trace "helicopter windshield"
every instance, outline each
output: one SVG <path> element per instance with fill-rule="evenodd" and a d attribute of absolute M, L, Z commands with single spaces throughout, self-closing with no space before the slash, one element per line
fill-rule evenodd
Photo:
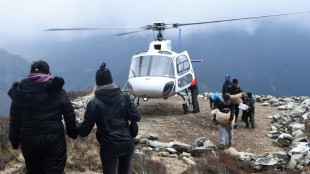
<path fill-rule="evenodd" d="M 130 73 L 129 77 L 131 78 L 133 77 L 150 76 L 165 77 L 174 78 L 174 74 L 172 58 L 164 56 L 141 56 L 136 58 L 132 61 Z"/>

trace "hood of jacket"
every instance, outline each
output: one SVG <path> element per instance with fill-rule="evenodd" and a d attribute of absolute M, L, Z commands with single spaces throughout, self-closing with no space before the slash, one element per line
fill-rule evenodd
<path fill-rule="evenodd" d="M 55 78 L 51 79 L 46 82 L 42 83 L 38 83 L 33 81 L 29 79 L 25 79 L 20 82 L 15 82 L 12 86 L 8 93 L 8 94 L 14 103 L 15 102 L 18 106 L 23 107 L 37 107 L 48 102 L 55 94 L 61 90 L 64 84 L 64 82 L 63 78 L 59 77 L 53 77 Z"/>
<path fill-rule="evenodd" d="M 95 92 L 95 97 L 102 101 L 103 102 L 110 105 L 113 104 L 114 104 L 120 101 L 120 88 L 118 87 L 114 87 L 116 88 L 106 88 L 100 89 L 96 91 Z"/>

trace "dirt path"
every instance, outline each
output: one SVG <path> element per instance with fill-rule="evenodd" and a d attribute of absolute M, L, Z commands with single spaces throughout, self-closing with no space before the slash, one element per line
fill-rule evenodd
<path fill-rule="evenodd" d="M 209 139 L 218 146 L 220 144 L 219 127 L 212 123 L 209 105 L 209 100 L 201 98 L 199 98 L 200 108 L 201 106 L 201 112 L 197 114 L 191 114 L 183 115 L 182 102 L 179 97 L 172 97 L 167 100 L 160 99 L 156 100 L 150 100 L 146 102 L 140 102 L 139 108 L 142 115 L 142 118 L 139 124 L 141 134 L 148 133 L 156 133 L 159 137 L 159 141 L 164 142 L 179 141 L 184 143 L 193 144 L 196 139 L 202 137 Z M 245 123 L 238 121 L 239 125 L 237 129 L 234 129 L 234 137 L 233 146 L 239 151 L 257 154 L 261 154 L 283 150 L 283 149 L 273 145 L 272 140 L 266 136 L 267 132 L 270 131 L 270 120 L 268 116 L 276 114 L 280 112 L 275 108 L 262 106 L 260 103 L 256 103 L 255 118 L 256 130 L 250 130 L 245 127 Z M 184 169 L 184 165 L 179 162 L 175 161 L 175 163 L 170 165 L 177 165 Z M 174 173 L 177 171 L 171 171 L 170 169 L 169 173 Z M 239 113 L 239 121 L 241 118 L 241 113 Z"/>
<path fill-rule="evenodd" d="M 142 116 L 140 124 L 140 133 L 145 133 L 152 132 L 158 134 L 159 138 L 159 141 L 165 142 L 178 141 L 190 144 L 192 144 L 197 138 L 202 137 L 209 139 L 217 145 L 220 143 L 219 131 L 219 127 L 212 122 L 210 113 L 209 102 L 207 99 L 199 98 L 200 108 L 201 106 L 201 112 L 197 114 L 191 114 L 184 115 L 181 104 L 181 100 L 177 97 L 172 97 L 167 100 L 157 99 L 159 100 L 151 100 L 147 102 L 140 102 L 139 110 L 140 109 Z M 234 139 L 233 146 L 239 151 L 240 151 L 258 154 L 263 154 L 267 152 L 274 152 L 282 149 L 271 144 L 273 140 L 267 137 L 266 134 L 270 129 L 270 120 L 268 116 L 277 114 L 279 112 L 276 108 L 261 106 L 260 103 L 256 103 L 255 117 L 256 127 L 254 131 L 246 128 L 244 123 L 240 121 L 241 117 L 241 113 L 239 113 L 239 125 L 237 129 L 234 129 Z"/>

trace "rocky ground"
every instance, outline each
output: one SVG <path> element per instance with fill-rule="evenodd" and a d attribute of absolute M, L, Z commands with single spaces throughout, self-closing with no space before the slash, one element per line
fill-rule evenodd
<path fill-rule="evenodd" d="M 199 103 L 201 108 L 201 112 L 197 114 L 190 113 L 185 115 L 183 114 L 181 97 L 172 97 L 167 100 L 158 99 L 156 100 L 150 100 L 146 102 L 140 102 L 139 108 L 142 115 L 142 119 L 140 123 L 140 133 L 142 134 L 151 132 L 156 133 L 161 141 L 165 142 L 178 141 L 185 143 L 192 144 L 197 138 L 204 137 L 212 141 L 216 145 L 220 145 L 219 127 L 212 122 L 210 113 L 209 100 L 201 98 L 199 98 Z M 234 139 L 233 146 L 239 151 L 241 151 L 258 154 L 262 154 L 268 152 L 274 152 L 282 149 L 272 144 L 273 140 L 268 138 L 266 135 L 271 129 L 271 123 L 267 116 L 272 116 L 280 112 L 277 108 L 263 106 L 259 103 L 255 105 L 256 109 L 255 114 L 256 130 L 251 130 L 246 128 L 244 123 L 240 121 L 242 113 L 240 109 L 239 118 L 239 124 L 238 128 L 234 130 Z"/>
<path fill-rule="evenodd" d="M 142 119 L 139 123 L 139 137 L 136 142 L 136 154 L 142 154 L 146 151 L 150 151 L 153 155 L 151 156 L 153 160 L 158 161 L 165 165 L 168 173 L 172 174 L 177 173 L 182 173 L 195 163 L 194 161 L 200 158 L 201 152 L 207 152 L 213 156 L 222 151 L 218 147 L 220 143 L 219 127 L 212 122 L 210 113 L 209 100 L 205 97 L 200 96 L 199 100 L 201 112 L 197 114 L 192 113 L 184 114 L 182 107 L 182 99 L 179 97 L 172 97 L 167 100 L 161 99 L 153 99 L 145 102 L 141 100 L 139 108 L 142 115 Z M 237 156 L 243 161 L 251 162 L 252 166 L 261 171 L 264 166 L 272 166 L 272 168 L 284 168 L 300 169 L 305 168 L 310 162 L 310 153 L 308 153 L 310 146 L 307 142 L 305 124 L 301 123 L 301 116 L 306 118 L 302 120 L 308 120 L 309 114 L 309 99 L 291 98 L 277 99 L 271 96 L 256 96 L 257 103 L 255 105 L 255 118 L 256 130 L 251 130 L 246 128 L 244 123 L 240 121 L 242 114 L 240 110 L 238 121 L 239 125 L 234 131 L 234 135 L 233 148 L 228 149 L 229 152 Z M 98 144 L 93 136 L 86 139 L 68 140 L 70 145 L 76 149 L 69 148 L 68 157 L 69 162 L 66 169 L 66 173 L 96 173 L 100 172 L 100 160 L 98 156 Z M 2 173 L 12 173 L 12 171 L 23 171 L 20 169 L 25 167 L 20 151 L 13 154 L 15 160 L 8 165 Z M 83 121 L 83 115 L 89 97 L 84 97 L 73 102 L 78 117 L 77 122 Z M 91 167 L 95 170 L 87 168 L 83 171 L 80 170 L 76 171 L 79 167 L 74 158 L 80 158 L 91 159 L 92 164 L 97 163 L 99 164 Z M 72 158 L 69 154 L 80 150 L 82 153 Z M 301 101 L 307 100 L 308 102 L 304 107 Z M 81 151 L 90 151 L 85 154 Z M 82 163 L 88 161 L 83 159 Z M 89 143 L 83 144 L 86 140 Z"/>
<path fill-rule="evenodd" d="M 170 142 L 177 141 L 189 144 L 193 144 L 196 139 L 203 137 L 212 141 L 217 146 L 220 144 L 219 127 L 212 122 L 210 113 L 209 100 L 203 98 L 199 98 L 199 101 L 201 112 L 197 114 L 192 113 L 184 115 L 182 107 L 182 102 L 180 97 L 172 97 L 167 100 L 160 99 L 152 100 L 145 102 L 140 102 L 139 108 L 142 115 L 142 118 L 139 124 L 141 134 L 150 133 L 155 133 L 158 135 L 160 142 Z M 239 122 L 238 128 L 234 130 L 234 139 L 233 146 L 239 151 L 262 155 L 266 153 L 281 151 L 280 147 L 273 145 L 273 140 L 267 137 L 266 135 L 271 129 L 271 122 L 268 116 L 272 116 L 280 112 L 277 108 L 267 106 L 263 106 L 259 103 L 255 105 L 256 109 L 255 117 L 256 129 L 252 130 L 246 128 L 244 123 Z M 183 161 L 170 160 L 170 161 L 165 160 L 165 158 L 160 158 L 173 168 L 168 167 L 170 173 L 180 173 L 185 170 L 188 165 L 184 165 Z M 240 115 L 239 120 L 241 119 L 241 110 L 239 114 Z"/>

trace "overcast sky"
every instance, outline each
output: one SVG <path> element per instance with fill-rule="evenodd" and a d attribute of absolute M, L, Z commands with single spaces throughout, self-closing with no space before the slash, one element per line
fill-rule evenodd
<path fill-rule="evenodd" d="M 310 11 L 310 0 L 203 0 L 169 0 L 171 1 L 163 0 L 150 1 L 142 0 L 116 0 L 112 1 L 96 0 L 29 0 L 25 1 L 19 0 L 0 0 L 0 48 L 10 44 L 21 42 L 34 42 L 46 39 L 56 39 L 67 40 L 76 37 L 86 37 L 94 34 L 98 34 L 98 31 L 94 32 L 43 32 L 43 30 L 51 28 L 95 27 L 136 27 L 148 25 L 154 22 L 179 23 L 186 23 L 235 18 L 273 14 L 306 11 Z M 255 33 L 255 29 L 260 26 L 261 20 L 259 19 L 240 22 L 230 22 L 223 24 L 210 24 L 193 27 L 186 27 L 186 32 L 182 34 L 189 34 L 198 30 L 200 31 L 211 32 L 217 30 L 225 30 L 233 28 L 237 28 L 245 31 L 251 34 Z M 310 13 L 308 14 L 294 15 L 282 17 L 272 17 L 271 21 L 293 25 L 302 30 L 310 30 Z M 111 34 L 110 31 L 104 31 L 105 34 Z"/>

